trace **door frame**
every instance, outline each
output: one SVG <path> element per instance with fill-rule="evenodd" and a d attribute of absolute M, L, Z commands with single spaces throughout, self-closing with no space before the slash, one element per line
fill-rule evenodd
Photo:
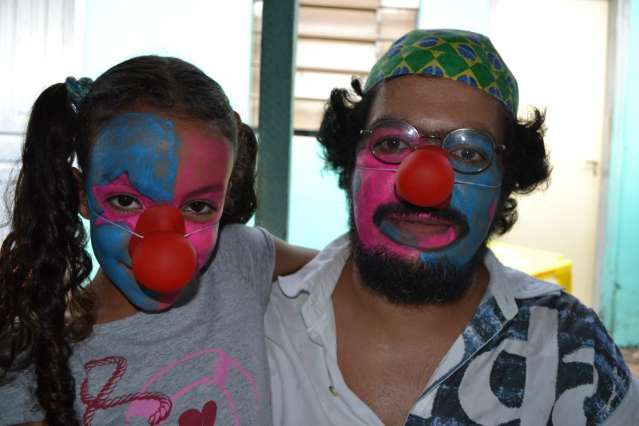
<path fill-rule="evenodd" d="M 639 63 L 639 57 L 636 53 L 632 56 L 632 46 L 639 47 L 639 0 L 610 0 L 608 53 L 607 116 L 608 128 L 606 132 L 609 143 L 604 145 L 604 151 L 602 159 L 603 169 L 601 185 L 600 223 L 598 235 L 599 259 L 598 265 L 599 288 L 594 290 L 599 292 L 598 311 L 606 327 L 620 345 L 639 344 L 639 334 L 630 339 L 617 333 L 616 301 L 620 287 L 618 283 L 618 272 L 621 214 L 623 203 L 623 175 L 625 164 L 623 153 L 625 140 L 629 131 L 629 107 L 628 94 L 632 85 L 630 68 Z"/>

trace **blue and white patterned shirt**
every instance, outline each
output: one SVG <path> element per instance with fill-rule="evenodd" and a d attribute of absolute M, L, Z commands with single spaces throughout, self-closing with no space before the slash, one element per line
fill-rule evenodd
<path fill-rule="evenodd" d="M 438 425 L 639 425 L 639 382 L 631 375 L 618 350 L 594 312 L 553 284 L 547 283 L 501 265 L 492 253 L 488 252 L 484 262 L 490 274 L 488 289 L 474 316 L 441 361 L 406 420 L 407 426 Z M 277 425 L 334 425 L 338 426 L 383 425 L 377 415 L 348 388 L 337 364 L 335 326 L 331 295 L 350 252 L 348 236 L 342 236 L 325 248 L 314 260 L 295 274 L 281 278 L 273 289 L 266 317 L 267 347 L 271 372 L 273 423 Z"/>

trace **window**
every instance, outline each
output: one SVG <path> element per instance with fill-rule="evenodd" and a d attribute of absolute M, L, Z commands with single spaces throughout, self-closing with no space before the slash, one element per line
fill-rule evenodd
<path fill-rule="evenodd" d="M 320 148 L 312 135 L 319 128 L 325 104 L 333 87 L 349 88 L 352 75 L 364 78 L 377 59 L 387 50 L 393 40 L 416 27 L 419 0 L 300 0 L 298 15 L 298 30 L 294 95 L 294 129 L 296 134 L 291 141 L 288 235 L 289 242 L 316 248 L 321 248 L 347 230 L 348 209 L 344 193 L 337 187 L 337 177 L 332 173 L 326 172 L 319 152 Z M 259 84 L 262 1 L 255 1 L 255 13 L 251 110 L 253 126 L 258 126 Z"/>
<path fill-rule="evenodd" d="M 334 87 L 349 87 L 352 76 L 364 77 L 375 62 L 388 48 L 393 40 L 416 27 L 418 11 L 419 0 L 300 0 L 298 15 L 298 33 L 296 57 L 296 70 L 294 94 L 294 128 L 297 133 L 315 132 L 319 126 L 325 102 Z M 254 14 L 253 82 L 251 103 L 252 123 L 256 126 L 258 121 L 259 89 L 259 77 L 262 1 L 255 1 Z"/>

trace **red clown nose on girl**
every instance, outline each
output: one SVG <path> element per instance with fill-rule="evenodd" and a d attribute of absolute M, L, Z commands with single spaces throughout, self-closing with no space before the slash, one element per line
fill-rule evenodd
<path fill-rule="evenodd" d="M 134 234 L 131 238 L 128 250 L 132 260 L 132 267 L 135 278 L 138 282 L 148 289 L 158 293 L 167 294 L 178 292 L 186 286 L 194 276 L 197 266 L 197 255 L 194 248 L 185 236 L 185 223 L 181 212 L 177 209 L 168 205 L 158 205 L 149 208 L 141 215 L 135 227 Z"/>

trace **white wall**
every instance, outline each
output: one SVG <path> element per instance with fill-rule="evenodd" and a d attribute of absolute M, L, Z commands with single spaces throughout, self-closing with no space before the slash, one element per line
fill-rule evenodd
<path fill-rule="evenodd" d="M 82 71 L 85 76 L 95 77 L 109 68 L 127 58 L 143 54 L 154 54 L 175 56 L 190 62 L 199 67 L 223 87 L 233 106 L 244 119 L 248 121 L 251 62 L 252 0 L 246 0 L 134 0 L 85 0 L 84 41 L 84 66 Z"/>
<path fill-rule="evenodd" d="M 8 186 L 17 176 L 19 169 L 19 164 L 17 159 L 20 157 L 20 152 L 22 137 L 17 135 L 6 135 L 0 135 L 0 241 L 2 241 L 8 232 L 7 224 L 10 216 L 8 210 L 11 197 L 11 193 L 7 193 Z"/>
<path fill-rule="evenodd" d="M 520 220 L 513 230 L 502 239 L 508 242 L 562 253 L 573 261 L 573 293 L 587 304 L 596 305 L 592 291 L 595 279 L 596 251 L 596 234 L 598 223 L 599 175 L 594 173 L 592 163 L 599 169 L 605 136 L 605 83 L 606 79 L 608 2 L 604 0 L 422 0 L 419 24 L 421 28 L 449 27 L 474 29 L 489 36 L 519 82 L 520 94 L 519 115 L 526 117 L 531 105 L 547 109 L 547 142 L 553 166 L 552 182 L 549 190 L 520 198 Z"/>

